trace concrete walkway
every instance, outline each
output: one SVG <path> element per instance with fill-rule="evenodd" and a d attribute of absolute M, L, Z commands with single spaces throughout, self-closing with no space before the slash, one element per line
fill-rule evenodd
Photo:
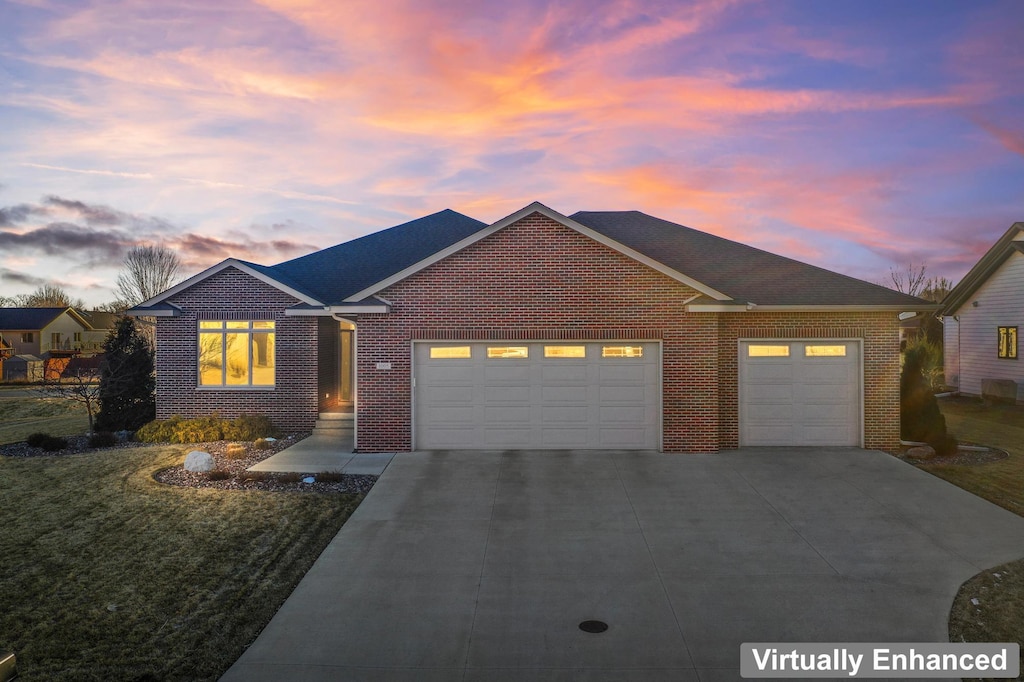
<path fill-rule="evenodd" d="M 882 452 L 839 449 L 751 449 L 708 456 L 625 453 L 400 453 L 257 640 L 225 675 L 223 680 L 701 680 L 738 680 L 739 645 L 743 642 L 947 642 L 947 613 L 960 584 L 981 570 L 1024 555 L 1024 520 Z M 583 633 L 577 625 L 591 618 L 607 622 L 604 634 Z"/>
<path fill-rule="evenodd" d="M 314 473 L 327 472 L 339 472 L 347 474 L 372 475 L 380 475 L 391 461 L 393 453 L 353 453 L 353 439 L 351 434 L 341 434 L 328 430 L 323 432 L 314 431 L 312 435 L 249 468 L 250 471 Z"/>

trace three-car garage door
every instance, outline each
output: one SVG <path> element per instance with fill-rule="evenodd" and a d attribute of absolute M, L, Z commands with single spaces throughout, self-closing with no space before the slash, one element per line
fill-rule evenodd
<path fill-rule="evenodd" d="M 419 342 L 414 345 L 414 428 L 416 449 L 658 449 L 660 445 L 660 344 L 653 342 L 503 342 Z"/>
<path fill-rule="evenodd" d="M 793 341 L 742 341 L 739 348 L 740 446 L 757 446 L 808 445 L 813 446 L 860 446 L 862 441 L 862 376 L 859 341 Z"/>

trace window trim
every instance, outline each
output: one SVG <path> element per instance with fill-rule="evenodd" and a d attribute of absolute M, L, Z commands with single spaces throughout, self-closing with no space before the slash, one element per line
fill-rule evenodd
<path fill-rule="evenodd" d="M 272 318 L 253 319 L 243 320 L 229 320 L 225 319 L 209 320 L 198 320 L 196 327 L 197 354 L 196 359 L 196 389 L 202 391 L 214 390 L 245 391 L 263 391 L 277 389 L 277 356 L 276 320 Z M 255 333 L 268 333 L 273 335 L 273 384 L 252 384 L 254 376 L 252 338 Z M 248 384 L 227 384 L 227 350 L 226 346 L 228 334 L 244 334 L 247 338 L 246 347 Z M 221 384 L 202 384 L 201 345 L 202 334 L 216 334 L 220 336 Z M 265 327 L 254 327 L 258 323 L 270 325 Z M 246 328 L 238 327 L 239 323 L 246 323 Z M 219 327 L 211 326 L 219 323 Z"/>
<path fill-rule="evenodd" d="M 999 325 L 997 328 L 997 359 L 1010 359 L 1017 360 L 1019 357 L 1019 327 L 1016 325 Z"/>

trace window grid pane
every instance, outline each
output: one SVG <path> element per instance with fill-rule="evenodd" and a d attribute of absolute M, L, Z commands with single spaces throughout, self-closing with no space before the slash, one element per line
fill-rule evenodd
<path fill-rule="evenodd" d="M 602 346 L 602 357 L 613 358 L 639 358 L 643 356 L 643 346 Z"/>
<path fill-rule="evenodd" d="M 515 359 L 528 357 L 528 347 L 524 346 L 503 346 L 499 347 L 496 346 L 487 348 L 487 358 L 511 358 Z"/>
<path fill-rule="evenodd" d="M 847 354 L 847 348 L 844 343 L 843 345 L 809 345 L 805 346 L 805 357 L 845 357 Z"/>
<path fill-rule="evenodd" d="M 586 346 L 544 346 L 544 357 L 561 358 L 586 358 Z"/>
<path fill-rule="evenodd" d="M 783 345 L 777 344 L 771 345 L 749 345 L 747 353 L 748 357 L 790 357 L 790 346 L 787 344 Z"/>
<path fill-rule="evenodd" d="M 431 347 L 429 355 L 431 359 L 466 359 L 471 358 L 471 346 L 442 347 Z"/>

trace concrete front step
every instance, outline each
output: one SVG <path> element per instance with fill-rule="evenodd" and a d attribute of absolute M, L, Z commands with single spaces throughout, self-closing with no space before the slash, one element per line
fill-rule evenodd
<path fill-rule="evenodd" d="M 315 429 L 320 431 L 343 432 L 343 431 L 350 432 L 354 431 L 354 425 L 353 421 L 328 420 L 318 419 L 315 424 Z"/>
<path fill-rule="evenodd" d="M 355 416 L 354 412 L 320 412 L 318 415 L 320 421 L 353 421 Z"/>

